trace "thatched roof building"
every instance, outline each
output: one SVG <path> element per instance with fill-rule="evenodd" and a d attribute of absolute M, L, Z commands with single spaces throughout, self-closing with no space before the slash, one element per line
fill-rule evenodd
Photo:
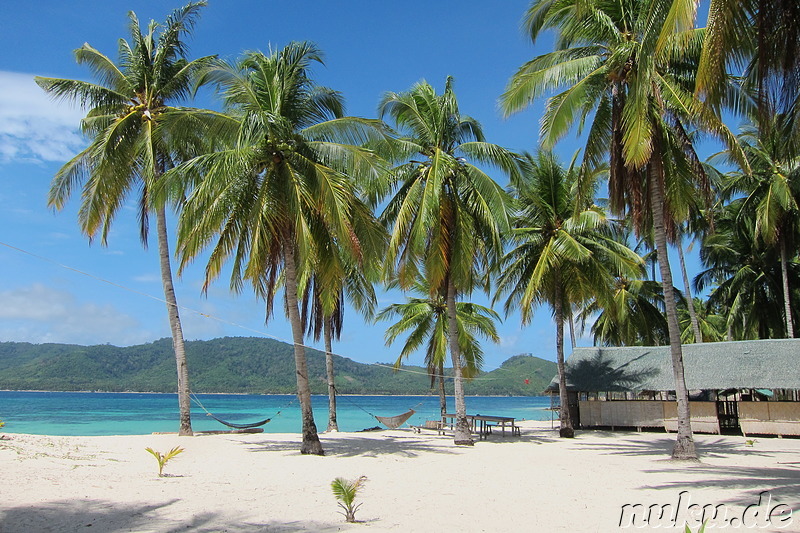
<path fill-rule="evenodd" d="M 774 339 L 768 340 L 724 342 L 683 345 L 683 351 L 686 385 L 689 390 L 706 390 L 753 389 L 774 390 L 779 389 L 800 390 L 800 339 Z M 630 347 L 598 347 L 576 348 L 567 361 L 567 390 L 579 392 L 601 392 L 624 391 L 632 392 L 655 391 L 672 391 L 675 387 L 669 346 L 644 347 L 634 346 Z M 558 380 L 556 376 L 547 390 L 558 391 Z"/>
<path fill-rule="evenodd" d="M 690 404 L 693 430 L 700 432 L 740 432 L 747 434 L 800 435 L 800 339 L 767 340 L 690 344 L 682 346 L 686 384 L 690 392 Z M 677 422 L 674 394 L 674 380 L 669 346 L 652 347 L 604 347 L 576 348 L 566 363 L 569 409 L 574 422 L 581 427 L 623 427 L 675 429 Z M 558 392 L 558 380 L 556 376 L 546 391 L 551 394 Z"/>

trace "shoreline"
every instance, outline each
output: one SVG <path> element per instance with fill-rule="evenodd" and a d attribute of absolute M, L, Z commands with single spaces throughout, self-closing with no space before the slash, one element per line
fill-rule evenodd
<path fill-rule="evenodd" d="M 172 395 L 177 396 L 177 392 L 135 391 L 114 391 L 92 390 L 66 391 L 26 389 L 24 390 L 6 389 L 0 389 L 0 392 L 50 393 L 104 394 L 145 394 Z M 243 396 L 296 396 L 296 393 L 256 393 L 234 392 L 194 392 L 191 394 L 202 395 L 220 395 Z M 439 395 L 429 394 L 379 394 L 343 393 L 336 396 L 355 397 L 437 397 Z M 533 398 L 550 397 L 547 395 L 472 395 L 468 394 L 464 397 L 471 398 Z M 327 397 L 327 394 L 321 393 L 313 393 L 311 397 Z M 446 398 L 453 398 L 453 394 L 448 394 Z"/>
<path fill-rule="evenodd" d="M 60 530 L 71 531 L 91 527 L 97 531 L 321 531 L 431 531 L 575 531 L 604 533 L 617 530 L 626 505 L 724 505 L 730 518 L 759 503 L 759 494 L 769 493 L 770 506 L 785 505 L 798 513 L 790 527 L 774 531 L 796 531 L 800 525 L 800 471 L 795 460 L 800 452 L 800 440 L 757 438 L 751 447 L 740 437 L 697 435 L 700 463 L 675 462 L 668 458 L 675 434 L 578 431 L 575 439 L 560 439 L 548 422 L 523 421 L 520 437 L 493 435 L 471 447 L 456 447 L 451 436 L 440 437 L 434 432 L 415 433 L 407 429 L 360 433 L 320 433 L 326 457 L 300 455 L 300 434 L 217 435 L 194 438 L 165 435 L 58 437 L 18 434 L 0 442 L 5 487 L 13 487 L 0 502 L 0 521 L 5 531 L 45 531 L 57 524 Z M 335 477 L 354 479 L 363 475 L 368 479 L 356 501 L 363 504 L 356 515 L 361 524 L 346 524 L 340 515 L 329 485 Z M 164 452 L 177 445 L 186 449 L 165 465 L 166 477 L 158 478 L 156 461 L 143 448 L 148 447 Z M 684 532 L 683 523 L 659 529 Z M 689 523 L 694 532 L 699 524 Z"/>

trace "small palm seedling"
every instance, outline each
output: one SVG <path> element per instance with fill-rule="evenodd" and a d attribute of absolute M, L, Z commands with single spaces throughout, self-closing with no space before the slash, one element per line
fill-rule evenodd
<path fill-rule="evenodd" d="M 366 475 L 353 480 L 347 480 L 341 477 L 337 478 L 330 484 L 334 495 L 338 501 L 338 505 L 344 510 L 343 514 L 347 522 L 356 522 L 355 518 L 355 514 L 362 504 L 360 503 L 355 506 L 354 501 L 358 492 L 360 491 L 367 479 Z"/>
<path fill-rule="evenodd" d="M 177 446 L 165 454 L 164 454 L 153 449 L 149 447 L 145 450 L 155 457 L 158 463 L 159 467 L 159 471 L 158 473 L 159 477 L 164 477 L 163 472 L 164 467 L 168 461 L 184 451 L 184 448 Z"/>
<path fill-rule="evenodd" d="M 701 526 L 698 530 L 697 533 L 705 533 L 705 529 L 707 522 L 706 520 Z M 688 524 L 685 524 L 685 533 L 693 533 L 689 527 Z"/>

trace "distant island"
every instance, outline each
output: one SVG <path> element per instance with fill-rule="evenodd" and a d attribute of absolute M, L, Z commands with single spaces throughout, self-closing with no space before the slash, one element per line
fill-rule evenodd
<path fill-rule="evenodd" d="M 175 392 L 175 362 L 170 339 L 164 338 L 151 343 L 126 347 L 107 345 L 84 346 L 65 344 L 36 344 L 17 342 L 0 342 L 0 389 L 9 390 Z M 292 345 L 271 339 L 248 337 L 226 337 L 207 341 L 190 341 L 186 343 L 192 391 L 199 393 L 295 394 L 296 386 Z M 404 366 L 402 371 L 394 371 L 389 361 L 385 365 L 357 363 L 345 357 L 335 356 L 337 389 L 343 394 L 373 394 L 378 395 L 429 394 L 430 380 L 423 367 Z M 557 373 L 556 363 L 529 355 L 517 355 L 505 361 L 500 368 L 484 373 L 466 384 L 467 395 L 496 395 L 529 396 L 540 395 Z M 324 353 L 316 350 L 307 350 L 309 375 L 313 394 L 327 393 Z"/>

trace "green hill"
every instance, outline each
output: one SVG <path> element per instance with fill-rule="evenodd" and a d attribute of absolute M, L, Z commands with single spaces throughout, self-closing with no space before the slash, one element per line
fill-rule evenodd
<path fill-rule="evenodd" d="M 0 390 L 47 390 L 70 391 L 83 390 L 172 392 L 176 389 L 175 364 L 170 339 L 161 339 L 152 343 L 127 347 L 107 345 L 85 346 L 60 344 L 0 343 Z M 198 392 L 243 393 L 294 393 L 296 388 L 293 349 L 289 344 L 269 339 L 246 337 L 228 337 L 205 341 L 190 341 L 186 343 L 192 390 Z M 335 356 L 338 390 L 345 394 L 427 394 L 430 380 L 424 368 L 407 366 L 401 371 L 394 371 L 386 365 L 357 363 L 347 358 Z M 517 355 L 504 362 L 500 368 L 481 375 L 467 384 L 466 393 L 472 395 L 539 395 L 557 372 L 555 363 L 528 355 Z M 324 353 L 308 349 L 307 354 L 312 393 L 327 392 Z"/>

